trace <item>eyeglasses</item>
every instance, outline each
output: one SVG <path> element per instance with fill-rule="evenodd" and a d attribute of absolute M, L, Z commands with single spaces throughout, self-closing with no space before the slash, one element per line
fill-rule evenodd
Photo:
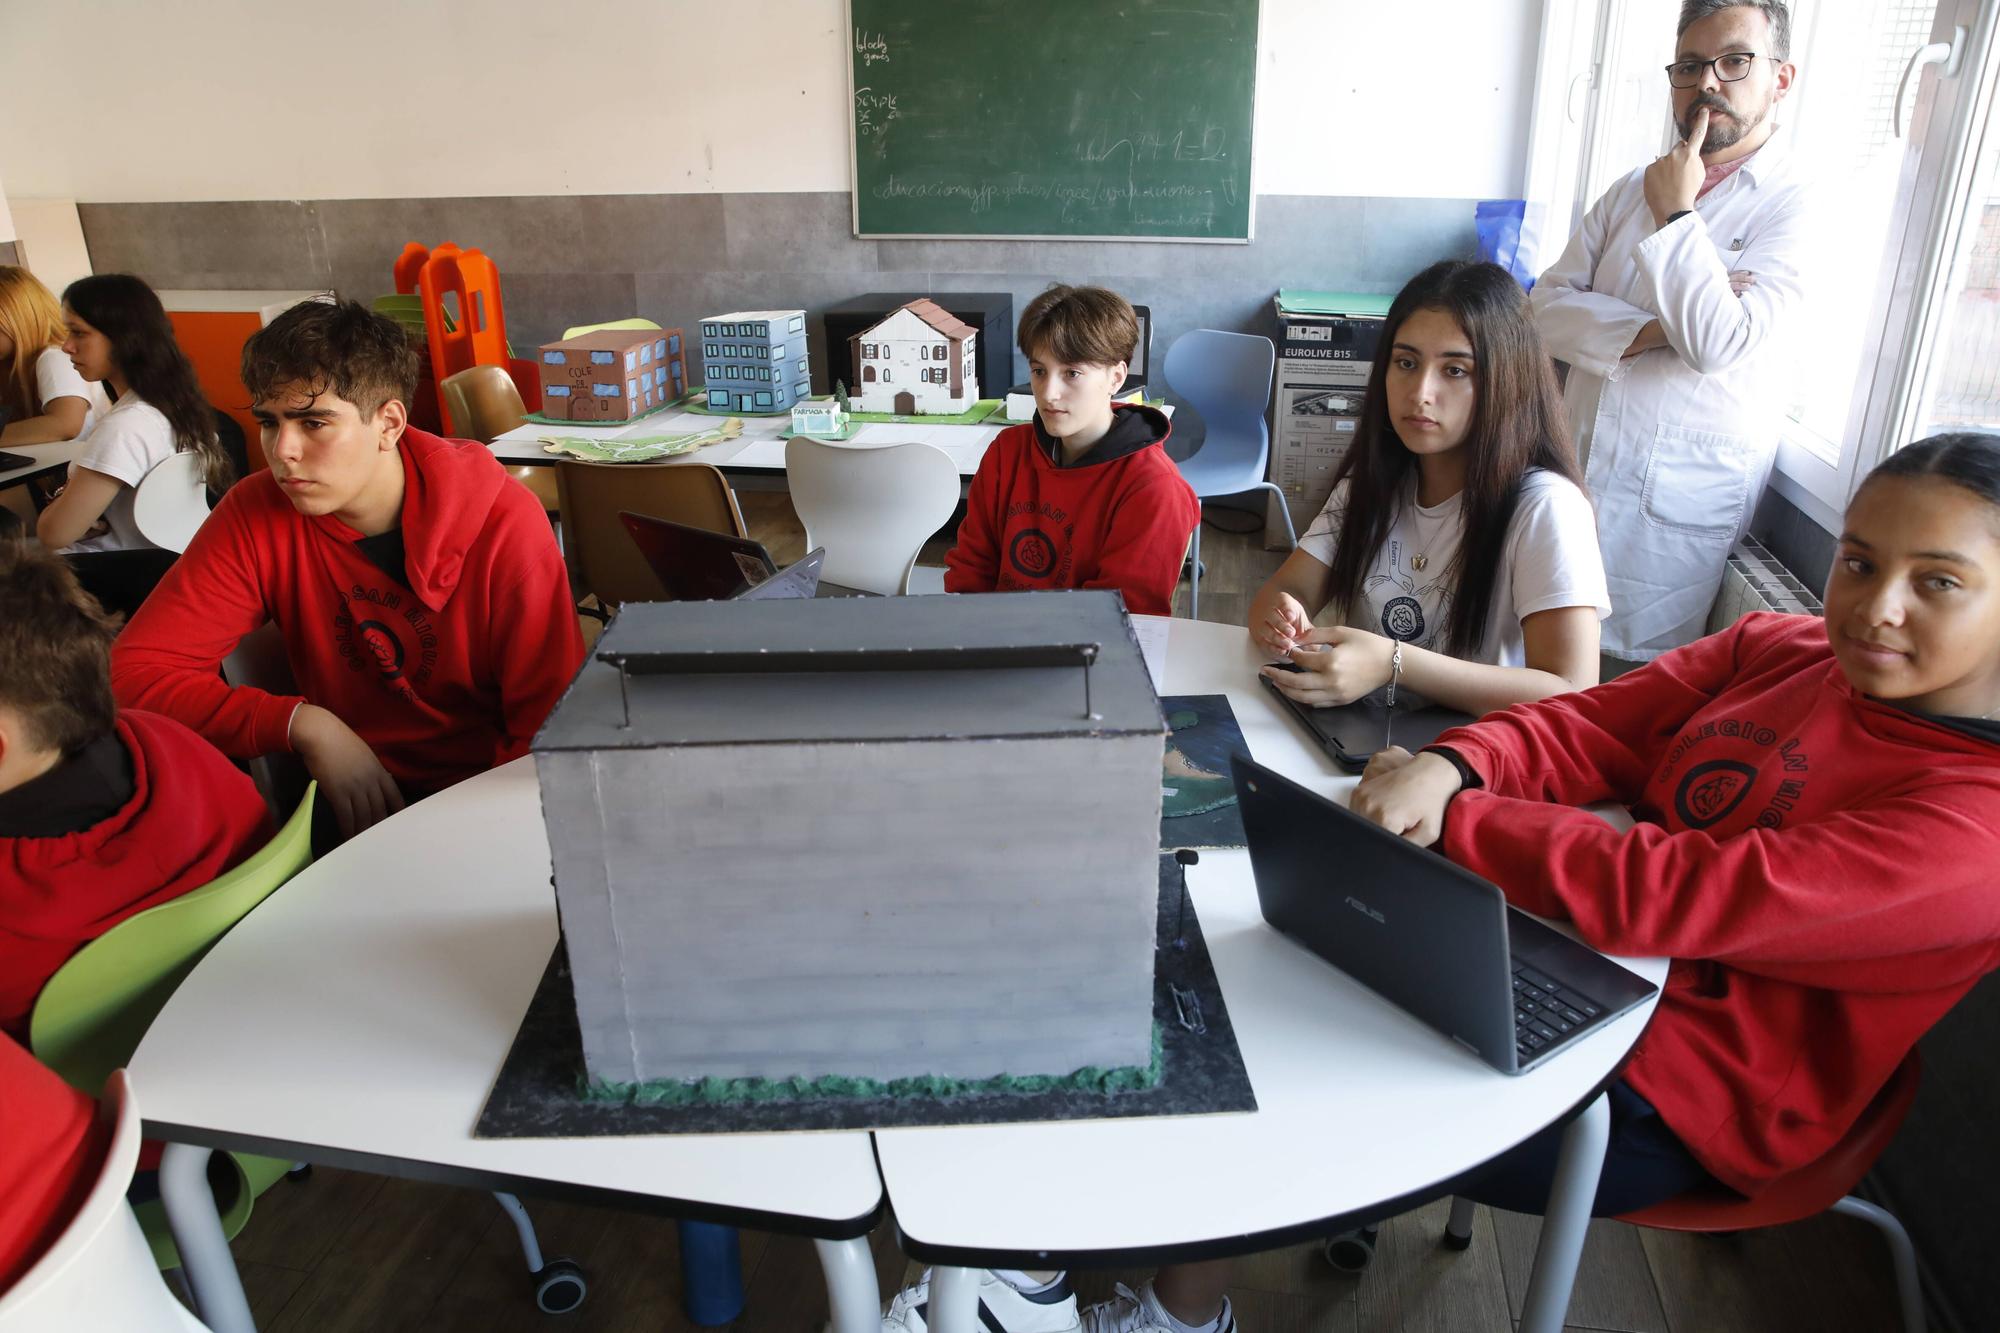
<path fill-rule="evenodd" d="M 1737 82 L 1747 77 L 1759 54 L 1751 52 L 1732 52 L 1707 60 L 1689 59 L 1675 62 L 1664 67 L 1672 87 L 1684 89 L 1697 86 L 1701 81 L 1704 69 L 1713 66 L 1718 82 Z"/>

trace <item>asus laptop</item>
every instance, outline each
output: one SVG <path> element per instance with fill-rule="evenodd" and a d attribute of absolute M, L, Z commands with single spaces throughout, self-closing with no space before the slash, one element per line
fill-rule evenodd
<path fill-rule="evenodd" d="M 1395 1005 L 1472 1051 L 1502 1073 L 1522 1074 L 1644 1001 L 1656 987 L 1594 950 L 1507 905 L 1496 885 L 1245 758 L 1236 757 L 1232 765 L 1261 912 L 1268 923 Z"/>
<path fill-rule="evenodd" d="M 1296 702 L 1285 695 L 1268 677 L 1258 677 L 1277 702 L 1301 724 L 1315 741 L 1338 765 L 1351 772 L 1362 772 L 1372 754 L 1395 744 L 1413 752 L 1435 741 L 1444 731 L 1476 720 L 1472 716 L 1443 708 L 1391 709 L 1372 695 L 1343 706 L 1318 708 Z M 1270 664 L 1288 671 L 1304 670 L 1289 661 Z"/>
<path fill-rule="evenodd" d="M 629 512 L 620 512 L 621 522 L 672 600 L 751 600 L 863 595 L 859 591 L 820 582 L 825 549 L 816 549 L 781 572 L 764 547 L 756 541 Z"/>

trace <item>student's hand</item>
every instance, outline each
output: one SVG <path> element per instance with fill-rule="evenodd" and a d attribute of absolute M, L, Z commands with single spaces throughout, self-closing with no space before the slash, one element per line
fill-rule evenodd
<path fill-rule="evenodd" d="M 1709 109 L 1703 106 L 1697 110 L 1688 136 L 1646 168 L 1643 178 L 1643 194 L 1657 227 L 1664 227 L 1672 214 L 1692 209 L 1707 170 L 1700 154 L 1709 123 Z"/>
<path fill-rule="evenodd" d="M 404 807 L 404 801 L 397 786 L 368 744 L 332 712 L 309 703 L 295 709 L 290 732 L 292 746 L 319 785 L 321 798 L 331 803 L 343 837 L 351 837 Z"/>
<path fill-rule="evenodd" d="M 1311 619 L 1302 603 L 1289 593 L 1279 591 L 1275 604 L 1263 620 L 1250 626 L 1253 641 L 1263 650 L 1275 656 L 1285 656 L 1312 630 Z"/>
<path fill-rule="evenodd" d="M 1440 838 L 1445 811 L 1463 784 L 1457 768 L 1442 756 L 1429 753 L 1413 755 L 1401 747 L 1392 747 L 1373 756 L 1350 800 L 1350 809 L 1419 846 L 1430 846 Z"/>
<path fill-rule="evenodd" d="M 1729 272 L 1728 279 L 1733 293 L 1740 298 L 1744 292 L 1755 284 L 1755 276 L 1753 272 L 1748 270 L 1734 270 Z"/>
<path fill-rule="evenodd" d="M 1343 626 L 1311 629 L 1287 656 L 1303 670 L 1292 672 L 1269 666 L 1260 669 L 1290 700 L 1313 707 L 1329 707 L 1350 703 L 1389 682 L 1394 642 L 1386 637 Z"/>

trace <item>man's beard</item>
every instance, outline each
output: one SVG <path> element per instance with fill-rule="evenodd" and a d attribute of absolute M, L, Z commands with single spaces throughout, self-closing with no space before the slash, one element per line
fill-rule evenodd
<path fill-rule="evenodd" d="M 1678 128 L 1683 139 L 1691 132 L 1696 112 L 1705 107 L 1710 111 L 1709 122 L 1705 138 L 1700 150 L 1704 155 L 1732 147 L 1763 124 L 1769 113 L 1771 104 L 1767 103 L 1755 119 L 1746 121 L 1719 99 L 1712 100 L 1704 95 L 1688 108 L 1685 118 L 1679 123 Z"/>

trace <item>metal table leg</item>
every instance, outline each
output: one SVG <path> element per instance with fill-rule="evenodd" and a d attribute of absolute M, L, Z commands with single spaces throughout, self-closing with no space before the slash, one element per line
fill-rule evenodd
<path fill-rule="evenodd" d="M 1610 1123 L 1607 1097 L 1601 1093 L 1565 1129 L 1520 1322 L 1520 1333 L 1561 1333 L 1603 1164 Z"/>
<path fill-rule="evenodd" d="M 158 1174 L 162 1204 L 193 1293 L 198 1317 L 216 1333 L 254 1333 L 255 1327 L 242 1284 L 227 1242 L 206 1174 L 212 1149 L 170 1142 L 164 1149 Z"/>
<path fill-rule="evenodd" d="M 866 1236 L 842 1240 L 815 1239 L 815 1244 L 827 1284 L 833 1333 L 879 1333 L 882 1322 L 882 1307 L 873 1258 Z"/>
<path fill-rule="evenodd" d="M 931 1275 L 927 1327 L 935 1333 L 979 1333 L 978 1292 L 982 1270 L 939 1266 L 934 1266 Z"/>

